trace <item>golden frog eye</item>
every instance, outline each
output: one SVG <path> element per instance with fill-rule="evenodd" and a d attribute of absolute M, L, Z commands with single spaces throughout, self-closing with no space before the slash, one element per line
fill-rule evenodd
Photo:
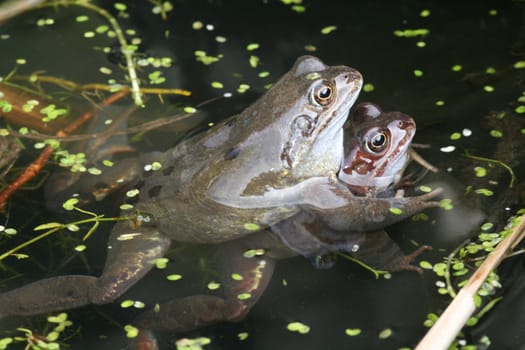
<path fill-rule="evenodd" d="M 367 151 L 372 154 L 379 154 L 383 152 L 388 146 L 390 139 L 389 133 L 383 130 L 376 130 L 376 131 L 368 134 L 366 139 L 366 143 L 365 143 Z"/>
<path fill-rule="evenodd" d="M 335 98 L 335 89 L 331 82 L 325 81 L 321 81 L 314 86 L 311 93 L 311 99 L 314 104 L 321 106 L 326 106 L 333 102 Z"/>

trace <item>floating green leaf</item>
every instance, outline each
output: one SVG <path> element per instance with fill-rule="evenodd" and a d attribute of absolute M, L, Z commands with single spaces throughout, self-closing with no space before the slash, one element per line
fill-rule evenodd
<path fill-rule="evenodd" d="M 220 283 L 212 281 L 208 283 L 207 288 L 211 290 L 218 290 L 216 289 L 220 288 Z"/>
<path fill-rule="evenodd" d="M 426 9 L 425 9 L 421 11 L 420 14 L 421 17 L 429 17 L 431 13 L 430 10 Z"/>
<path fill-rule="evenodd" d="M 379 338 L 380 339 L 386 339 L 393 335 L 392 329 L 388 328 L 381 330 L 378 336 Z"/>
<path fill-rule="evenodd" d="M 399 208 L 398 208 L 393 207 L 389 208 L 389 210 L 392 214 L 399 215 L 403 213 L 403 210 Z"/>
<path fill-rule="evenodd" d="M 87 246 L 83 244 L 79 245 L 78 245 L 74 247 L 74 250 L 78 252 L 82 252 L 86 250 L 87 248 Z"/>
<path fill-rule="evenodd" d="M 252 55 L 251 55 L 249 59 L 249 63 L 252 68 L 256 68 L 258 65 L 260 60 L 259 57 Z"/>
<path fill-rule="evenodd" d="M 424 260 L 419 262 L 419 266 L 424 269 L 431 270 L 433 269 L 433 265 L 429 262 Z"/>
<path fill-rule="evenodd" d="M 7 113 L 11 112 L 13 107 L 12 104 L 5 100 L 1 100 L 3 101 L 0 101 L 0 108 L 2 112 Z"/>
<path fill-rule="evenodd" d="M 458 132 L 455 132 L 450 135 L 450 140 L 452 140 L 452 141 L 460 139 L 462 136 L 462 134 Z"/>
<path fill-rule="evenodd" d="M 424 36 L 429 34 L 431 32 L 427 29 L 421 28 L 419 29 L 414 29 L 396 30 L 394 31 L 394 35 L 398 37 L 409 37 Z"/>
<path fill-rule="evenodd" d="M 246 50 L 248 51 L 252 51 L 256 50 L 260 47 L 258 43 L 251 43 L 247 45 Z"/>
<path fill-rule="evenodd" d="M 169 260 L 170 259 L 162 257 L 164 258 L 158 258 L 154 260 L 154 265 L 155 263 L 156 268 L 160 269 L 164 269 L 166 268 L 169 261 Z"/>
<path fill-rule="evenodd" d="M 74 209 L 76 204 L 80 203 L 78 202 L 80 201 L 76 198 L 70 198 L 64 202 L 62 206 L 64 209 L 69 211 Z"/>
<path fill-rule="evenodd" d="M 433 265 L 433 270 L 438 276 L 443 277 L 445 274 L 447 270 L 447 266 L 445 263 L 441 263 L 441 262 Z"/>
<path fill-rule="evenodd" d="M 310 329 L 310 327 L 300 322 L 292 322 L 287 325 L 287 329 L 290 331 L 292 331 L 297 332 L 301 334 L 305 334 L 309 333 Z"/>
<path fill-rule="evenodd" d="M 231 273 L 231 278 L 234 280 L 239 281 L 243 280 L 243 276 L 237 273 L 233 273 L 232 275 Z"/>
<path fill-rule="evenodd" d="M 126 11 L 127 7 L 127 5 L 123 3 L 116 3 L 115 2 L 114 7 L 117 11 Z"/>
<path fill-rule="evenodd" d="M 183 276 L 179 274 L 171 274 L 167 276 L 167 280 L 172 281 L 177 281 L 181 279 L 182 279 Z"/>
<path fill-rule="evenodd" d="M 521 105 L 517 107 L 516 106 L 515 111 L 516 113 L 521 114 L 525 113 L 525 106 L 523 105 Z"/>
<path fill-rule="evenodd" d="M 525 61 L 518 61 L 514 63 L 513 67 L 516 69 L 521 69 L 525 68 Z"/>
<path fill-rule="evenodd" d="M 481 227 L 481 230 L 486 231 L 487 231 L 493 228 L 494 226 L 494 224 L 490 222 L 488 222 L 484 223 Z"/>
<path fill-rule="evenodd" d="M 490 131 L 490 135 L 493 137 L 497 138 L 501 138 L 503 136 L 503 132 L 499 130 L 493 129 L 491 130 Z"/>
<path fill-rule="evenodd" d="M 327 26 L 321 29 L 321 34 L 326 35 L 336 30 L 337 28 L 337 26 L 333 25 L 329 25 L 331 26 Z"/>
<path fill-rule="evenodd" d="M 481 189 L 476 189 L 474 192 L 478 194 L 479 194 L 489 197 L 487 196 L 491 196 L 495 193 L 494 192 L 488 189 L 484 188 L 479 188 Z"/>
<path fill-rule="evenodd" d="M 453 207 L 452 200 L 447 198 L 440 200 L 439 204 L 441 208 L 446 209 L 444 210 L 449 210 L 453 209 Z"/>
<path fill-rule="evenodd" d="M 476 178 L 477 177 L 485 177 L 487 175 L 487 171 L 486 168 L 478 166 L 477 165 L 474 169 Z"/>
<path fill-rule="evenodd" d="M 134 338 L 138 336 L 139 332 L 138 328 L 135 327 L 131 325 L 126 325 L 125 324 L 124 329 L 126 332 L 126 336 L 129 338 Z"/>
<path fill-rule="evenodd" d="M 424 185 L 419 186 L 418 188 L 421 192 L 428 193 L 432 191 L 432 188 L 428 186 Z"/>
<path fill-rule="evenodd" d="M 133 306 L 135 301 L 127 299 L 129 300 L 125 300 L 121 302 L 120 307 L 123 308 L 129 308 Z"/>
<path fill-rule="evenodd" d="M 346 329 L 345 330 L 345 334 L 349 336 L 356 336 L 362 333 L 361 329 L 357 328 L 348 328 Z"/>
<path fill-rule="evenodd" d="M 246 223 L 243 225 L 244 229 L 251 231 L 257 231 L 261 229 L 259 225 L 255 223 Z"/>
<path fill-rule="evenodd" d="M 237 299 L 240 300 L 246 300 L 250 298 L 251 298 L 252 295 L 249 293 L 241 293 L 237 295 Z"/>
<path fill-rule="evenodd" d="M 211 86 L 214 88 L 218 89 L 222 89 L 224 86 L 221 82 L 215 81 L 211 83 Z"/>

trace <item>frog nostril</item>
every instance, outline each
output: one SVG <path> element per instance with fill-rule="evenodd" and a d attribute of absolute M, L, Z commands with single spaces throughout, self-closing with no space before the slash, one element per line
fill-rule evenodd
<path fill-rule="evenodd" d="M 398 126 L 399 128 L 404 130 L 406 129 L 415 127 L 415 123 L 411 120 L 400 120 L 398 124 Z"/>

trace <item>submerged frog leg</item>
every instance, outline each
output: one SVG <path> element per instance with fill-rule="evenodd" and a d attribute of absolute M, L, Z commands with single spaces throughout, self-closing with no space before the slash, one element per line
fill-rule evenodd
<path fill-rule="evenodd" d="M 135 324 L 145 333 L 149 330 L 184 332 L 204 326 L 226 321 L 238 321 L 245 317 L 263 293 L 271 278 L 275 264 L 274 258 L 295 255 L 268 233 L 263 231 L 242 239 L 225 243 L 218 247 L 217 256 L 217 268 L 221 275 L 220 288 L 222 295 L 200 294 L 175 299 L 162 304 L 155 310 L 147 311 L 139 317 Z M 278 246 L 282 251 L 276 252 L 272 247 L 268 248 L 269 244 Z M 264 242 L 258 242 L 260 237 Z"/>
<path fill-rule="evenodd" d="M 271 227 L 272 232 L 278 236 L 286 246 L 295 252 L 309 259 L 315 267 L 320 269 L 331 268 L 335 262 L 335 253 L 340 252 L 351 252 L 359 248 L 362 243 L 366 238 L 366 233 L 346 231 L 335 231 L 329 227 L 316 215 L 310 212 L 302 211 L 291 218 Z"/>
<path fill-rule="evenodd" d="M 431 246 L 423 245 L 408 255 L 405 255 L 398 245 L 393 241 L 385 231 L 380 230 L 378 231 L 366 233 L 364 241 L 360 245 L 358 250 L 351 253 L 352 256 L 375 268 L 391 271 L 398 271 L 407 270 L 422 273 L 420 268 L 411 264 L 419 255 L 426 251 L 431 250 Z"/>
<path fill-rule="evenodd" d="M 155 229 L 142 226 L 140 232 L 130 229 L 130 222 L 120 222 L 114 228 L 108 244 L 108 254 L 105 267 L 100 277 L 77 275 L 67 275 L 44 279 L 4 293 L 0 294 L 0 318 L 10 316 L 37 315 L 92 304 L 105 304 L 114 300 L 144 276 L 154 265 L 156 259 L 162 257 L 169 247 L 170 241 Z"/>

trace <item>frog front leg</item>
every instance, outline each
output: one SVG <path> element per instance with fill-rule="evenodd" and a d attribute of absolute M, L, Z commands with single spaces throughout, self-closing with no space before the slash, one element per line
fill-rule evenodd
<path fill-rule="evenodd" d="M 204 326 L 227 321 L 237 321 L 243 319 L 261 296 L 266 288 L 272 276 L 276 259 L 296 255 L 282 244 L 278 239 L 266 231 L 261 231 L 244 238 L 218 245 L 213 264 L 220 275 L 219 279 L 220 287 L 216 293 L 198 294 L 176 299 L 163 303 L 156 309 L 143 313 L 134 324 L 140 328 L 143 334 L 148 334 L 144 338 L 148 339 L 151 335 L 147 330 L 178 332 L 185 332 Z"/>
<path fill-rule="evenodd" d="M 170 243 L 169 239 L 152 227 L 140 227 L 140 230 L 132 228 L 128 221 L 118 223 L 114 228 L 108 243 L 108 253 L 104 269 L 100 277 L 77 275 L 68 275 L 49 278 L 34 282 L 19 288 L 0 294 L 0 317 L 34 315 L 53 312 L 82 306 L 90 304 L 104 304 L 113 301 L 144 276 L 154 265 L 155 259 L 162 257 L 169 247 Z"/>
<path fill-rule="evenodd" d="M 341 231 L 367 232 L 378 230 L 411 216 L 428 208 L 439 207 L 440 203 L 433 199 L 442 193 L 442 189 L 438 188 L 429 193 L 407 197 L 365 197 L 353 195 L 344 184 L 340 184 L 337 180 L 325 179 L 320 179 L 312 181 L 305 187 L 299 202 L 303 203 L 302 208 L 320 217 L 332 230 Z"/>

